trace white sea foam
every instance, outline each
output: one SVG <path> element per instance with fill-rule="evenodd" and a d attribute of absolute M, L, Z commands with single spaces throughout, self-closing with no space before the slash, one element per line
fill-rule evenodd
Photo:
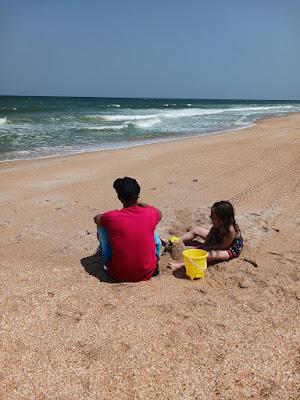
<path fill-rule="evenodd" d="M 224 109 L 198 109 L 194 108 L 196 109 L 183 109 L 168 111 L 163 113 L 163 116 L 167 118 L 174 118 L 191 117 L 205 115 L 216 114 L 224 112 Z"/>
<path fill-rule="evenodd" d="M 264 106 L 244 107 L 230 108 L 226 110 L 229 111 L 251 111 L 249 112 L 256 111 L 261 111 L 272 110 L 277 111 L 280 109 L 289 109 L 294 107 L 290 105 L 279 105 L 277 106 Z"/>
<path fill-rule="evenodd" d="M 128 115 L 124 114 L 122 115 L 99 115 L 97 116 L 101 119 L 108 121 L 127 121 L 142 120 L 154 118 L 158 117 L 158 114 L 154 114 L 134 115 Z"/>
<path fill-rule="evenodd" d="M 108 121 L 132 121 L 141 120 L 141 121 L 145 120 L 161 118 L 177 118 L 198 116 L 205 115 L 216 114 L 224 112 L 227 109 L 179 109 L 177 110 L 163 111 L 159 110 L 157 114 L 134 114 L 136 115 L 131 114 L 103 115 L 94 115 L 86 116 L 86 118 L 94 119 L 98 119 Z"/>
<path fill-rule="evenodd" d="M 128 124 L 123 124 L 121 125 L 108 125 L 96 126 L 86 127 L 86 129 L 91 130 L 120 130 L 128 127 Z"/>
<path fill-rule="evenodd" d="M 295 102 L 283 103 L 240 102 L 230 103 L 226 102 L 206 103 L 187 103 L 183 101 L 179 103 L 167 103 L 157 102 L 149 103 L 150 99 L 147 99 L 147 107 L 137 109 L 128 102 L 128 108 L 123 107 L 123 103 L 118 104 L 104 103 L 98 106 L 98 113 L 94 114 L 96 108 L 76 108 L 53 113 L 52 109 L 46 110 L 42 116 L 31 110 L 28 118 L 28 113 L 18 109 L 18 113 L 12 113 L 13 108 L 8 105 L 1 110 L 0 127 L 1 140 L 8 138 L 13 140 L 14 150 L 10 152 L 0 153 L 0 161 L 6 159 L 45 157 L 60 154 L 67 154 L 85 151 L 93 151 L 97 148 L 104 150 L 110 148 L 130 147 L 135 145 L 168 140 L 175 140 L 181 137 L 208 134 L 220 131 L 239 129 L 253 124 L 259 117 L 281 115 L 294 111 L 300 111 L 300 104 Z M 45 143 L 45 147 L 30 150 L 35 143 Z M 10 114 L 15 114 L 12 123 Z M 87 132 L 94 132 L 88 136 Z"/>
<path fill-rule="evenodd" d="M 161 122 L 162 121 L 158 118 L 152 118 L 154 119 L 149 119 L 142 121 L 135 122 L 133 123 L 136 127 L 144 129 L 150 128 L 155 125 Z"/>
<path fill-rule="evenodd" d="M 122 106 L 119 104 L 109 104 L 105 105 L 99 105 L 99 107 L 103 108 L 101 107 L 110 108 L 119 108 Z"/>
<path fill-rule="evenodd" d="M 16 152 L 20 155 L 30 154 L 32 152 L 28 150 L 20 150 Z"/>

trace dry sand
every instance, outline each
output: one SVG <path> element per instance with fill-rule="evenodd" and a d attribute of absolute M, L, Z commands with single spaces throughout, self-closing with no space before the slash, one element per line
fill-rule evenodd
<path fill-rule="evenodd" d="M 0 163 L 1 248 L 0 399 L 89 399 L 298 399 L 300 370 L 299 272 L 299 162 L 300 114 L 265 120 L 246 130 L 134 148 L 28 161 Z M 120 207 L 112 186 L 113 179 L 126 175 L 137 178 L 142 187 L 141 201 L 152 203 L 163 211 L 163 219 L 158 227 L 161 234 L 182 233 L 194 224 L 208 224 L 209 208 L 216 200 L 229 199 L 235 204 L 237 219 L 247 242 L 240 259 L 210 267 L 204 280 L 191 281 L 167 269 L 168 255 L 161 257 L 161 276 L 142 283 L 112 284 L 105 281 L 106 277 L 100 271 L 100 261 L 93 255 L 97 246 L 93 216 L 98 212 Z"/>

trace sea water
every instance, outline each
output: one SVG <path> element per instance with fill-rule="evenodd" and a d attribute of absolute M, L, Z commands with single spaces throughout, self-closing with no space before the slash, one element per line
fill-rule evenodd
<path fill-rule="evenodd" d="M 249 126 L 262 117 L 281 116 L 288 113 L 300 111 L 300 101 L 260 101 L 226 100 L 170 99 L 154 99 L 100 98 L 0 96 L 0 160 L 25 159 L 90 151 L 129 147 L 139 145 L 212 133 L 228 131 Z"/>

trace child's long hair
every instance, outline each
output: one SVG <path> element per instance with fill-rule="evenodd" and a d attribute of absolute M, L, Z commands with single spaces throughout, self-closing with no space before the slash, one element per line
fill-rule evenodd
<path fill-rule="evenodd" d="M 229 201 L 220 201 L 213 204 L 212 209 L 220 222 L 220 226 L 218 227 L 217 238 L 218 242 L 222 242 L 224 237 L 229 233 L 229 227 L 232 225 L 237 233 L 241 231 L 240 230 L 235 220 L 234 211 L 234 209 L 232 205 Z"/>

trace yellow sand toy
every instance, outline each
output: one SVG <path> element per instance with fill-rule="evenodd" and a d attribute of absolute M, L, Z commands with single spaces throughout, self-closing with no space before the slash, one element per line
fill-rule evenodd
<path fill-rule="evenodd" d="M 204 278 L 206 267 L 207 269 L 207 260 L 208 252 L 204 250 L 196 249 L 189 249 L 184 251 L 183 250 L 184 262 L 187 276 L 192 280 L 196 278 Z"/>
<path fill-rule="evenodd" d="M 168 240 L 170 244 L 175 244 L 179 243 L 180 239 L 180 237 L 174 236 L 173 236 L 168 239 Z"/>

